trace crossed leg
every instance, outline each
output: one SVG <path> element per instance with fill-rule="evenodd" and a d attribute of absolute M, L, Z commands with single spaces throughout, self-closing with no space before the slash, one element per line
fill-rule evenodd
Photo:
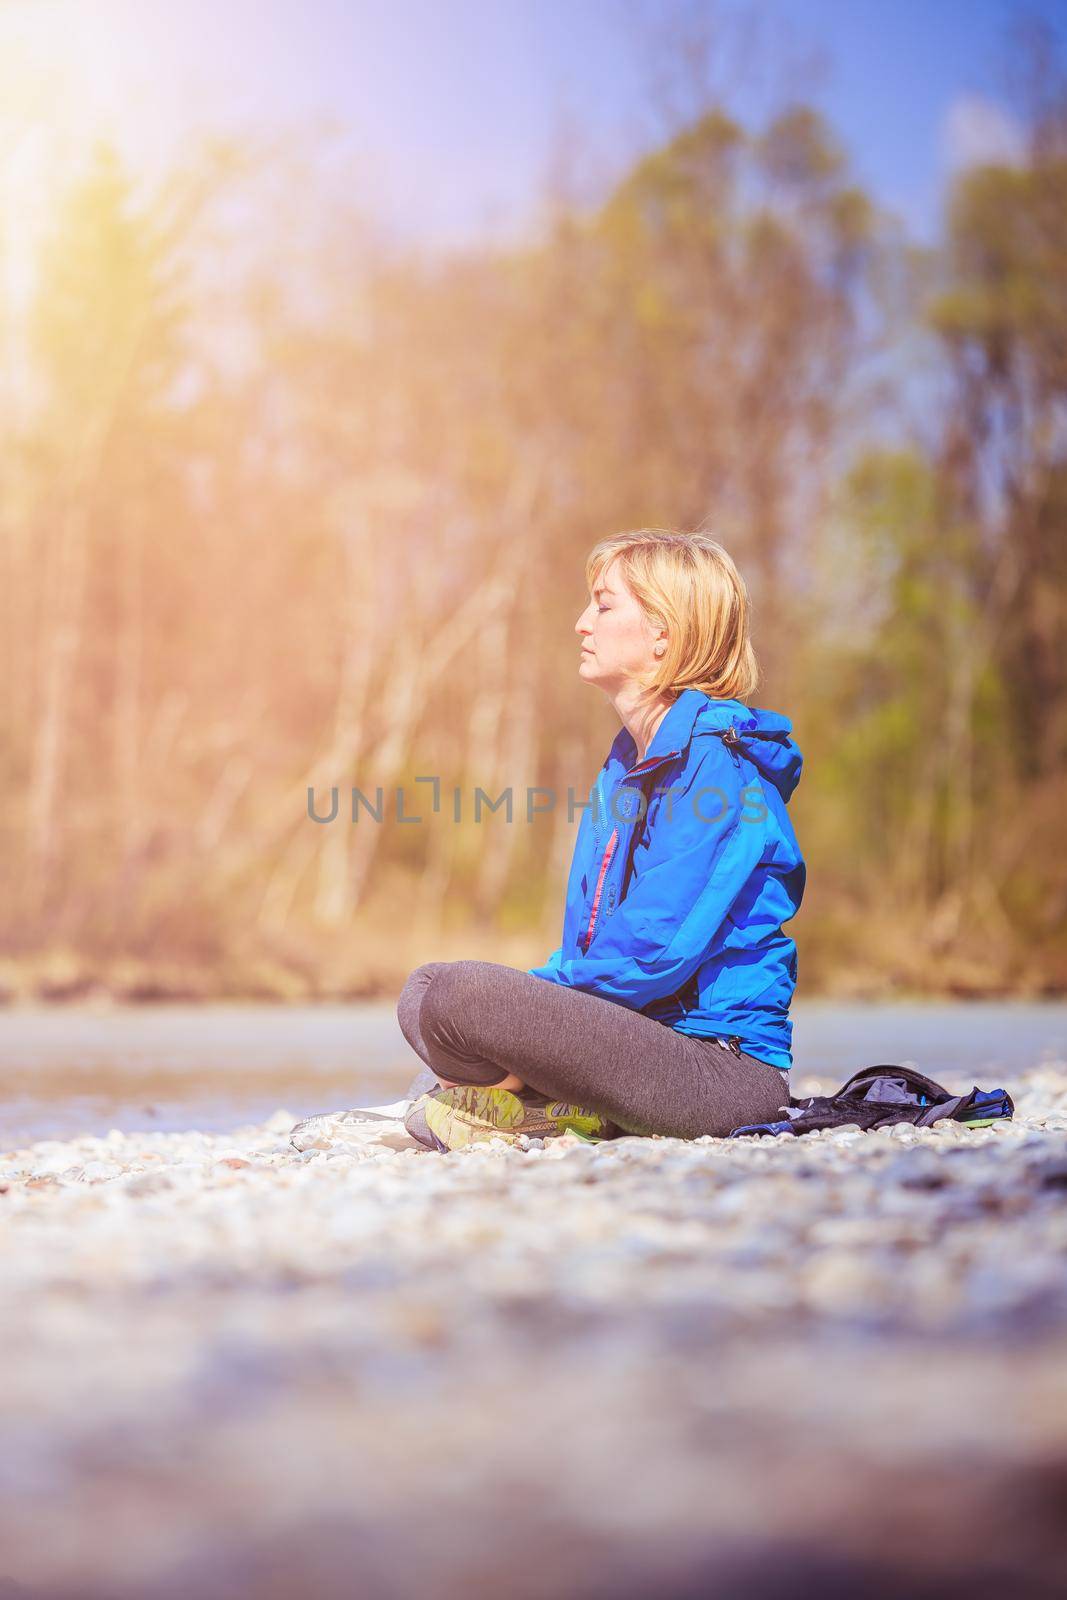
<path fill-rule="evenodd" d="M 722 1137 L 741 1124 L 773 1119 L 788 1100 L 788 1075 L 771 1064 L 745 1054 L 737 1055 L 718 1039 L 688 1036 L 630 1007 L 492 962 L 462 960 L 427 964 L 411 974 L 401 994 L 396 1012 L 404 1036 L 443 1084 L 484 1086 L 519 1083 L 550 1097 L 598 1111 L 629 1132 L 691 1138 L 706 1134 Z"/>
<path fill-rule="evenodd" d="M 406 1039 L 432 1072 L 434 1081 L 445 1087 L 459 1086 L 459 1081 L 444 1076 L 432 1063 L 422 1031 L 420 1019 L 423 1000 L 432 983 L 450 964 L 446 962 L 430 962 L 418 967 L 408 978 L 401 993 L 397 1008 L 398 1021 Z M 523 1080 L 510 1071 L 494 1081 L 494 1086 L 517 1092 L 525 1087 Z M 420 1078 L 415 1085 L 421 1090 L 424 1086 Z"/>

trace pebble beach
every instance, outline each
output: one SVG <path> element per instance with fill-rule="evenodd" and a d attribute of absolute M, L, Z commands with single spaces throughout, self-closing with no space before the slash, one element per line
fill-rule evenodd
<path fill-rule="evenodd" d="M 423 1150 L 396 1124 L 323 1123 L 294 1148 L 290 1110 L 226 1132 L 140 1132 L 44 1141 L 0 1153 L 3 1450 L 0 1454 L 0 1595 L 516 1596 L 1061 1594 L 1067 1542 L 1067 1062 L 1047 1062 L 1006 1080 L 1016 1117 L 981 1130 L 951 1122 L 862 1133 L 853 1126 L 796 1138 L 556 1140 L 521 1150 L 496 1142 L 444 1155 Z M 799 1078 L 793 1097 L 832 1090 L 838 1081 Z"/>

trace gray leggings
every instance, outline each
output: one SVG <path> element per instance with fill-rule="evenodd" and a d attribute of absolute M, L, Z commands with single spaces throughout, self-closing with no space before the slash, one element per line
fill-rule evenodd
<path fill-rule="evenodd" d="M 690 1037 L 626 1006 L 489 961 L 460 960 L 423 964 L 409 975 L 399 997 L 396 1015 L 405 1038 L 434 1074 L 458 1083 L 491 1085 L 513 1072 L 534 1091 L 600 1112 L 626 1132 L 691 1138 L 704 1134 L 723 1136 L 741 1124 L 777 1119 L 790 1098 L 788 1073 L 709 1038 Z"/>

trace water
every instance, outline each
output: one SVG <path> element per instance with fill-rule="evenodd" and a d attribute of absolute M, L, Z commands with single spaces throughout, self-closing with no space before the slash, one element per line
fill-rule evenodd
<path fill-rule="evenodd" d="M 0 1067 L 4 1091 L 0 1107 L 0 1145 L 8 1148 L 31 1139 L 140 1129 L 216 1131 L 261 1121 L 282 1107 L 298 1117 L 319 1111 L 396 1099 L 422 1064 L 399 1032 L 393 1003 L 317 1006 L 187 1005 L 15 1008 L 0 1015 Z"/>
<path fill-rule="evenodd" d="M 296 1118 L 313 1112 L 395 1100 L 422 1066 L 399 1031 L 392 1002 L 289 1007 L 256 1005 L 14 1008 L 0 1015 L 0 1066 L 4 1091 L 0 1107 L 0 1147 L 7 1149 L 34 1139 L 141 1129 L 223 1130 L 263 1119 L 282 1107 Z M 1067 1057 L 1067 1004 L 985 1001 L 882 1004 L 811 1002 L 794 1005 L 794 1096 L 808 1074 L 830 1079 L 834 1088 L 862 1066 L 908 1061 L 949 1088 L 1011 1088 L 1012 1073 L 1043 1061 Z"/>

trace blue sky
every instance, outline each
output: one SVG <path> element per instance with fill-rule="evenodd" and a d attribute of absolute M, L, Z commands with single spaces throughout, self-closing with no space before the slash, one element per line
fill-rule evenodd
<path fill-rule="evenodd" d="M 533 210 L 562 113 L 589 130 L 597 154 L 609 170 L 652 131 L 648 78 L 635 21 L 669 17 L 667 4 L 634 7 L 625 0 L 392 0 L 391 4 L 344 0 L 203 5 L 185 2 L 182 32 L 188 49 L 193 12 L 214 18 L 221 41 L 246 38 L 245 70 L 229 77 L 261 111 L 328 109 L 356 130 L 378 154 L 382 201 L 399 224 L 463 233 L 487 220 L 519 222 Z M 776 38 L 823 57 L 822 80 L 813 91 L 852 153 L 858 175 L 923 238 L 935 229 L 942 186 L 952 150 L 1011 135 L 1010 119 L 999 128 L 995 109 L 1004 106 L 1003 64 L 1008 24 L 1019 7 L 997 0 L 779 0 L 763 9 Z M 756 102 L 740 85 L 737 110 Z M 720 12 L 728 30 L 737 8 Z"/>
<path fill-rule="evenodd" d="M 399 231 L 442 243 L 485 231 L 519 231 L 535 218 L 552 151 L 566 125 L 582 127 L 587 154 L 574 168 L 604 181 L 656 135 L 646 55 L 637 25 L 671 15 L 665 0 L 361 0 L 0 0 L 0 49 L 14 40 L 61 71 L 101 124 L 109 124 L 132 161 L 167 160 L 201 126 L 279 128 L 315 118 L 331 118 L 358 162 L 370 203 Z M 760 9 L 774 40 L 796 53 L 822 57 L 818 78 L 795 78 L 797 92 L 823 108 L 848 148 L 858 177 L 923 240 L 936 231 L 941 189 L 953 162 L 1012 147 L 1019 136 L 1002 77 L 1008 25 L 1021 7 L 1003 0 L 768 0 Z M 760 102 L 736 69 L 752 56 L 741 52 L 719 64 L 731 108 L 748 118 Z M 698 15 L 724 17 L 727 41 L 738 7 L 702 6 Z"/>

